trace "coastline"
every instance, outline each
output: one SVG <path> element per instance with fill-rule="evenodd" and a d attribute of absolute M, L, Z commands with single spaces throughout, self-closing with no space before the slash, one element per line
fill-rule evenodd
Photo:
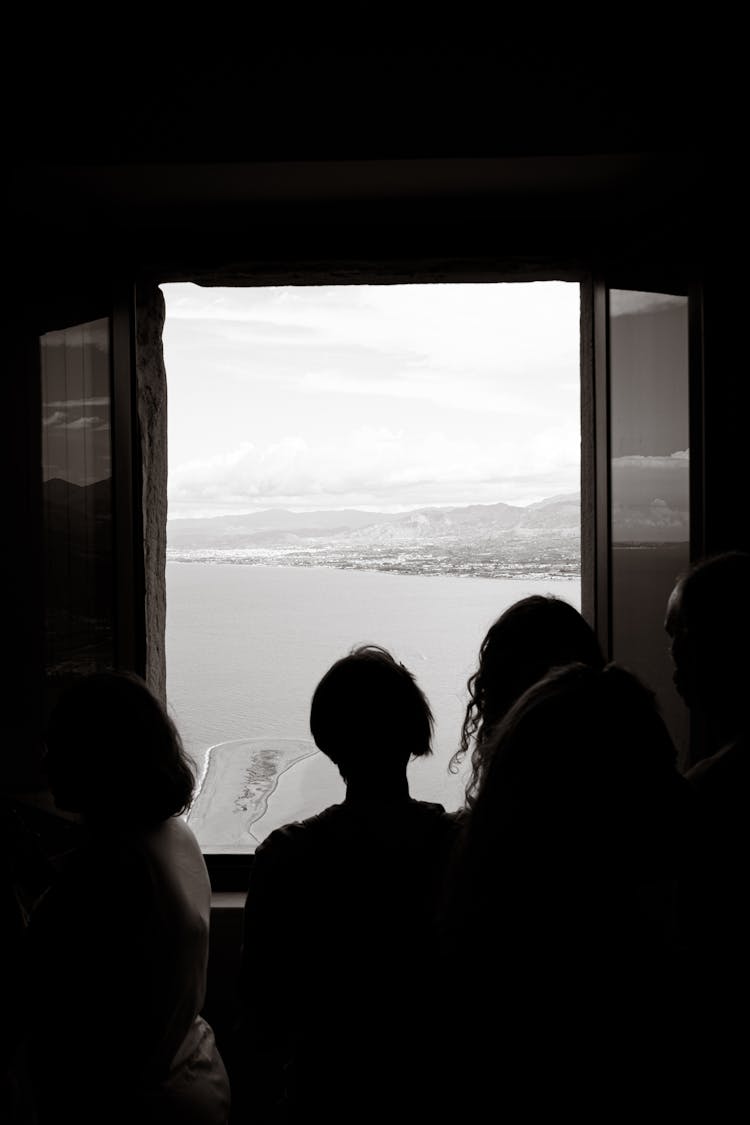
<path fill-rule="evenodd" d="M 251 853 L 277 826 L 307 817 L 342 799 L 340 774 L 314 746 L 309 730 L 309 701 L 320 676 L 355 643 L 377 639 L 412 670 L 429 699 L 435 718 L 434 754 L 413 769 L 414 796 L 454 808 L 463 800 L 462 779 L 447 772 L 465 710 L 465 685 L 476 664 L 476 654 L 489 625 L 509 603 L 534 593 L 555 594 L 577 606 L 580 600 L 580 582 L 563 578 L 496 580 L 440 575 L 418 576 L 330 567 L 225 566 L 206 563 L 183 566 L 167 563 L 171 618 L 167 641 L 171 673 L 169 701 L 196 764 L 196 796 L 187 818 L 206 854 Z"/>
<path fill-rule="evenodd" d="M 319 752 L 311 740 L 284 738 L 248 738 L 214 744 L 208 749 L 194 799 L 186 818 L 204 850 L 211 851 L 253 850 L 259 841 L 252 831 L 252 827 L 267 811 L 269 801 L 277 787 L 279 778 L 297 763 Z"/>
<path fill-rule="evenodd" d="M 580 580 L 580 564 L 576 562 L 570 571 L 532 562 L 504 567 L 497 572 L 494 562 L 488 570 L 473 563 L 470 569 L 425 565 L 422 558 L 416 558 L 411 566 L 402 556 L 395 562 L 388 560 L 379 565 L 371 560 L 344 561 L 334 558 L 327 560 L 318 557 L 313 561 L 303 560 L 298 553 L 293 556 L 280 553 L 260 555 L 257 550 L 241 550 L 200 549 L 190 550 L 168 549 L 166 561 L 171 564 L 206 564 L 247 567 L 289 568 L 387 574 L 413 578 L 476 578 L 505 581 Z"/>

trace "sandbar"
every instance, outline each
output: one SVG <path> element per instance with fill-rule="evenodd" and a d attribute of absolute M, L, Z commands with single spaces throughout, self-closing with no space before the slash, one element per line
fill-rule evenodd
<path fill-rule="evenodd" d="M 259 842 L 251 828 L 264 814 L 281 775 L 296 763 L 319 752 L 311 740 L 276 738 L 250 738 L 219 743 L 209 748 L 204 769 L 197 792 L 186 819 L 206 853 L 253 851 Z"/>

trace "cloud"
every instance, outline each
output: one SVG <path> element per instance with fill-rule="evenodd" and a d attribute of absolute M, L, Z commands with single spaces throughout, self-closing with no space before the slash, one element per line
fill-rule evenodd
<path fill-rule="evenodd" d="M 108 318 L 98 320 L 64 329 L 56 330 L 44 334 L 41 338 L 43 355 L 63 352 L 70 354 L 75 351 L 90 352 L 92 348 L 104 354 L 108 353 L 110 348 L 110 335 Z"/>
<path fill-rule="evenodd" d="M 110 429 L 108 419 L 95 415 L 81 415 L 71 420 L 67 420 L 67 415 L 61 411 L 57 411 L 43 420 L 43 426 L 50 429 L 75 431 L 86 430 L 97 432 Z"/>
<path fill-rule="evenodd" d="M 111 403 L 110 396 L 94 396 L 77 399 L 69 399 L 48 401 L 44 404 L 47 409 L 63 409 L 67 410 L 75 408 L 90 408 L 100 406 L 108 407 Z"/>
<path fill-rule="evenodd" d="M 547 441 L 540 440 L 537 457 L 508 441 L 489 448 L 436 431 L 418 436 L 385 427 L 364 427 L 333 441 L 312 442 L 295 434 L 265 445 L 248 442 L 213 458 L 191 460 L 169 470 L 169 505 L 183 510 L 224 506 L 228 510 L 248 510 L 278 506 L 310 507 L 356 505 L 415 507 L 424 504 L 491 502 L 498 500 L 539 499 L 549 494 L 578 488 L 579 460 L 575 442 L 560 466 L 561 435 L 550 435 Z"/>
<path fill-rule="evenodd" d="M 327 371 L 304 373 L 299 384 L 299 390 L 307 393 L 352 395 L 376 398 L 385 396 L 397 400 L 412 400 L 463 411 L 491 412 L 503 416 L 538 416 L 545 408 L 532 400 L 519 389 L 524 380 L 515 378 L 499 378 L 496 372 L 490 374 L 429 368 L 414 371 L 414 365 L 384 371 L 382 362 L 373 374 L 363 373 L 361 368 L 354 377 L 347 372 Z"/>
<path fill-rule="evenodd" d="M 627 455 L 614 458 L 612 462 L 613 469 L 626 471 L 627 470 L 641 471 L 645 470 L 671 472 L 681 472 L 686 470 L 689 460 L 689 450 L 680 450 L 668 455 Z"/>
<path fill-rule="evenodd" d="M 613 538 L 615 542 L 683 542 L 689 540 L 689 508 L 673 508 L 661 500 L 640 504 L 614 504 L 612 518 Z"/>
<path fill-rule="evenodd" d="M 204 290 L 194 286 L 164 286 L 168 311 L 165 327 L 165 351 L 168 373 L 180 362 L 201 362 L 206 371 L 230 373 L 235 381 L 291 379 L 304 391 L 333 394 L 361 394 L 428 400 L 456 407 L 523 412 L 533 384 L 544 387 L 545 395 L 536 395 L 535 409 L 545 408 L 548 391 L 579 386 L 578 286 L 561 282 L 520 285 L 431 285 L 292 287 L 270 289 Z"/>
<path fill-rule="evenodd" d="M 682 541 L 687 537 L 689 526 L 689 450 L 682 450 L 666 456 L 632 455 L 613 459 L 612 470 L 613 533 L 616 541 Z"/>
<path fill-rule="evenodd" d="M 170 507 L 239 511 L 279 505 L 306 508 L 323 506 L 414 507 L 429 503 L 527 502 L 578 489 L 580 474 L 579 286 L 554 283 L 339 286 L 218 289 L 166 284 L 165 362 L 170 386 Z"/>
<path fill-rule="evenodd" d="M 647 313 L 661 312 L 669 308 L 680 308 L 687 312 L 687 297 L 676 295 L 628 290 L 621 290 L 613 289 L 610 293 L 610 312 L 613 317 Z"/>
<path fill-rule="evenodd" d="M 108 428 L 105 420 L 97 416 L 81 416 L 65 424 L 61 427 L 68 430 L 99 430 Z"/>

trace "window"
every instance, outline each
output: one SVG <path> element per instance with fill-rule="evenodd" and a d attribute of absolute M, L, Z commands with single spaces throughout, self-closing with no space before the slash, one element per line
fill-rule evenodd
<path fill-rule="evenodd" d="M 64 682 L 69 675 L 114 665 L 115 634 L 111 396 L 110 319 L 104 318 L 44 334 L 40 339 L 42 398 L 42 472 L 44 540 L 45 664 L 49 683 Z"/>
<path fill-rule="evenodd" d="M 250 851 L 274 826 L 319 811 L 344 795 L 337 772 L 311 741 L 307 723 L 310 697 L 320 676 L 356 643 L 382 643 L 415 674 L 436 713 L 434 756 L 410 768 L 412 794 L 455 808 L 462 803 L 465 775 L 448 773 L 466 702 L 465 688 L 486 629 L 507 605 L 531 592 L 555 593 L 580 607 L 580 292 L 576 283 L 526 283 L 204 289 L 191 285 L 163 285 L 167 306 L 164 342 L 169 394 L 169 505 L 167 583 L 167 698 L 190 751 L 201 767 L 201 789 L 191 813 L 191 823 L 207 853 Z"/>
<path fill-rule="evenodd" d="M 635 670 L 656 692 L 684 765 L 688 755 L 688 715 L 672 684 L 672 664 L 663 627 L 666 603 L 678 575 L 690 565 L 688 298 L 684 295 L 612 289 L 609 295 L 609 351 L 611 494 L 611 642 L 613 658 Z"/>
<path fill-rule="evenodd" d="M 613 658 L 627 664 L 654 688 L 684 763 L 688 760 L 687 715 L 675 693 L 661 621 L 671 584 L 699 546 L 690 513 L 702 475 L 688 443 L 688 297 L 650 290 L 595 288 L 590 322 L 588 288 L 583 286 L 581 360 L 578 355 L 578 284 L 549 282 L 460 284 L 326 286 L 241 290 L 164 285 L 169 305 L 164 340 L 170 386 L 170 501 L 168 583 L 168 700 L 201 770 L 203 805 L 214 811 L 197 830 L 207 852 L 247 853 L 278 823 L 314 812 L 342 793 L 339 777 L 310 743 L 306 714 L 314 685 L 332 661 L 357 642 L 385 643 L 414 672 L 436 711 L 435 757 L 412 768 L 412 792 L 454 808 L 462 799 L 464 776 L 447 774 L 446 763 L 457 744 L 468 679 L 483 632 L 504 606 L 497 593 L 506 582 L 510 601 L 541 581 L 586 610 Z M 157 427 L 142 436 L 143 474 L 149 481 L 146 536 L 139 523 L 138 474 L 131 465 L 131 317 L 124 302 L 105 317 L 57 317 L 40 340 L 45 559 L 46 651 L 50 703 L 66 676 L 91 667 L 131 667 L 150 674 L 160 660 L 159 504 L 167 482 L 147 461 L 161 445 Z M 564 333 L 548 309 L 535 319 L 531 355 L 553 342 L 566 372 L 558 387 L 569 409 L 539 384 L 533 366 L 502 367 L 511 328 L 480 301 L 516 291 L 568 294 Z M 490 511 L 494 501 L 509 504 L 511 527 L 469 543 L 432 534 L 441 509 Z M 495 441 L 499 421 L 514 417 L 513 439 L 522 433 L 523 408 L 504 390 L 521 385 L 534 391 L 529 400 L 545 438 L 516 447 Z M 473 320 L 464 315 L 453 351 L 445 334 L 453 314 L 433 302 L 473 294 Z M 364 365 L 335 366 L 352 357 L 330 326 L 345 324 Z M 424 625 L 418 638 L 391 593 L 399 587 Z M 294 601 L 278 584 L 331 583 Z M 240 317 L 230 303 L 244 292 L 266 305 Z M 152 622 L 147 666 L 138 629 L 143 608 Z M 371 335 L 375 323 L 397 325 L 400 342 Z M 567 447 L 567 473 L 552 479 L 557 449 Z M 199 586 L 201 572 L 215 576 L 213 602 Z M 386 312 L 382 303 L 402 294 L 415 303 Z M 235 361 L 248 340 L 256 349 L 249 367 Z M 243 380 L 253 393 L 252 408 L 238 409 Z M 203 354 L 197 334 L 200 320 L 214 344 Z M 546 524 L 558 537 L 535 556 Z M 214 434 L 219 446 L 201 453 L 197 438 Z M 489 348 L 480 336 L 479 321 L 496 333 Z M 431 317 L 419 312 L 419 294 L 433 301 Z M 234 494 L 225 486 L 239 467 L 241 488 Z M 181 301 L 199 293 L 204 315 Z M 423 342 L 404 339 L 421 320 Z M 186 454 L 173 423 L 182 413 Z M 282 372 L 264 363 L 269 356 L 284 357 Z M 218 407 L 229 403 L 232 436 Z M 191 374 L 183 362 L 189 354 L 202 365 Z M 342 510 L 354 511 L 355 527 L 341 522 Z M 210 796 L 221 771 L 223 799 Z M 345 490 L 336 474 L 343 464 L 349 471 Z M 146 542 L 146 599 L 140 596 Z M 582 510 L 575 492 L 580 474 L 584 488 Z M 204 536 L 225 521 L 219 541 Z M 275 525 L 260 513 L 280 508 Z M 365 426 L 353 441 L 354 416 Z M 429 351 L 438 338 L 440 364 Z M 318 306 L 300 315 L 308 297 Z M 514 490 L 497 493 L 500 478 Z M 148 409 L 142 385 L 138 409 Z M 451 606 L 455 619 L 436 617 Z"/>
<path fill-rule="evenodd" d="M 134 494 L 141 482 L 133 464 L 133 309 L 120 293 L 85 300 L 74 294 L 64 307 L 45 311 L 44 318 L 56 325 L 37 337 L 40 421 L 44 629 L 45 707 L 48 711 L 72 677 L 98 669 L 121 667 L 144 671 L 143 530 Z M 106 315 L 86 316 L 96 309 Z"/>

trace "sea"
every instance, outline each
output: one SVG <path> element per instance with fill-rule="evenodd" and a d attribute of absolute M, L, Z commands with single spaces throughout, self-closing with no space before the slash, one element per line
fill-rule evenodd
<path fill-rule="evenodd" d="M 249 850 L 277 826 L 311 815 L 344 798 L 344 786 L 334 766 L 316 748 L 308 730 L 311 697 L 318 682 L 331 665 L 357 645 L 371 643 L 386 647 L 415 677 L 432 706 L 435 723 L 433 754 L 409 765 L 409 783 L 413 797 L 438 802 L 449 810 L 463 803 L 467 764 L 459 772 L 450 772 L 449 762 L 458 745 L 467 699 L 466 681 L 475 669 L 480 644 L 489 626 L 512 602 L 531 594 L 555 594 L 580 609 L 580 580 L 570 578 L 499 579 L 447 575 L 418 575 L 321 566 L 248 565 L 228 562 L 167 562 L 167 702 L 198 775 L 199 793 L 188 818 L 205 850 L 232 850 L 240 837 Z M 216 784 L 243 788 L 236 775 L 218 768 L 240 754 L 243 765 L 256 755 L 263 769 L 256 770 L 255 798 L 239 800 L 238 793 L 216 793 Z M 257 776 L 262 778 L 262 791 L 258 800 Z"/>

